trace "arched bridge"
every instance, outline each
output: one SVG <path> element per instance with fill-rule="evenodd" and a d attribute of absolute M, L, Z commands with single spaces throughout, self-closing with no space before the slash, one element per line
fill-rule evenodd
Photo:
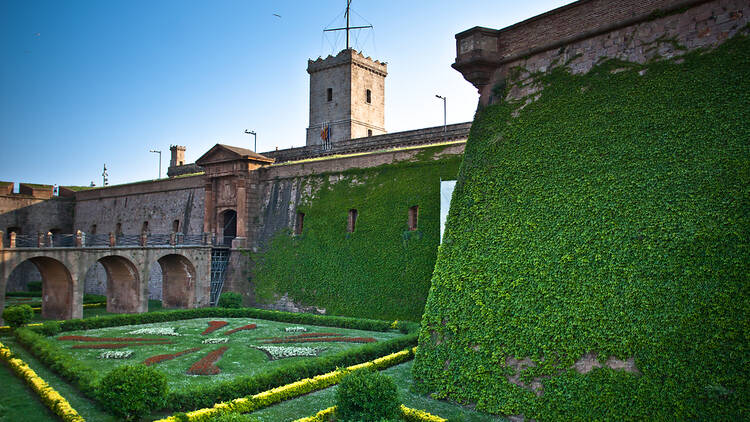
<path fill-rule="evenodd" d="M 204 244 L 176 244 L 172 242 L 162 245 L 149 245 L 147 241 L 141 244 L 117 246 L 117 242 L 99 246 L 82 246 L 79 233 L 79 240 L 70 247 L 57 247 L 41 244 L 36 247 L 16 247 L 15 242 L 5 247 L 0 242 L 0 309 L 4 309 L 6 284 L 13 270 L 25 261 L 30 261 L 37 267 L 42 278 L 42 317 L 52 319 L 82 318 L 84 282 L 88 270 L 97 263 L 103 264 L 107 277 L 107 311 L 118 313 L 142 313 L 148 310 L 148 284 L 150 268 L 157 263 L 162 269 L 162 300 L 164 308 L 189 308 L 210 306 L 212 246 Z"/>

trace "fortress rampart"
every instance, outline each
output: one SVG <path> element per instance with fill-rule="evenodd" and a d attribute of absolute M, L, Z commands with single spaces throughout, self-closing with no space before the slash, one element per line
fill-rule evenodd
<path fill-rule="evenodd" d="M 750 14 L 750 4 L 741 0 L 617 0 L 581 0 L 499 30 L 476 27 L 456 35 L 456 61 L 452 66 L 479 90 L 481 104 L 490 104 L 503 98 L 517 100 L 541 90 L 533 81 L 532 75 L 546 72 L 555 67 L 565 66 L 573 73 L 586 73 L 597 63 L 610 59 L 641 63 L 660 58 L 670 58 L 698 48 L 710 48 L 730 37 L 747 25 Z"/>

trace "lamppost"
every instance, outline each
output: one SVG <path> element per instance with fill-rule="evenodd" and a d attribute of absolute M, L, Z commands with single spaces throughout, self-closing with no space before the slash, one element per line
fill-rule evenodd
<path fill-rule="evenodd" d="M 257 135 L 255 131 L 249 131 L 246 129 L 244 133 L 247 134 L 253 135 L 254 137 L 254 147 L 253 151 L 256 152 L 257 152 Z"/>
<path fill-rule="evenodd" d="M 435 96 L 440 99 L 442 99 L 444 107 L 444 133 L 447 133 L 447 121 L 446 102 L 447 98 L 443 96 L 439 95 L 436 94 Z"/>
<path fill-rule="evenodd" d="M 161 175 L 161 155 L 162 151 L 158 150 L 150 150 L 151 153 L 158 153 L 159 157 L 158 175 L 157 179 L 160 179 Z"/>

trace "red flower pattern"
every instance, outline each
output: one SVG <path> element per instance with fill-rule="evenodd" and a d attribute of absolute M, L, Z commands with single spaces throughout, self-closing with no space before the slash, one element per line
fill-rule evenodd
<path fill-rule="evenodd" d="M 196 375 L 215 375 L 221 372 L 219 368 L 215 364 L 221 357 L 228 348 L 227 346 L 223 346 L 215 350 L 206 354 L 203 358 L 196 362 L 187 370 L 187 374 Z"/>

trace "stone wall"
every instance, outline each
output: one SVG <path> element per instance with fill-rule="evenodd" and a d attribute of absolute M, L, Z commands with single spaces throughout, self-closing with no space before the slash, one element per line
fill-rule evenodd
<path fill-rule="evenodd" d="M 744 0 L 694 0 L 686 1 L 664 0 L 636 0 L 618 1 L 615 8 L 610 0 L 582 0 L 500 30 L 477 27 L 457 34 L 457 58 L 453 66 L 479 89 L 481 104 L 489 104 L 501 98 L 516 100 L 536 93 L 542 88 L 534 83 L 534 76 L 559 66 L 566 66 L 573 74 L 586 73 L 596 64 L 608 59 L 615 59 L 638 63 L 661 58 L 670 58 L 698 48 L 709 48 L 717 45 L 746 26 L 750 15 L 750 5 Z"/>
<path fill-rule="evenodd" d="M 75 211 L 75 227 L 88 232 L 94 224 L 98 235 L 117 231 L 117 223 L 121 223 L 121 232 L 125 234 L 140 234 L 143 222 L 148 221 L 149 232 L 156 234 L 167 234 L 172 232 L 173 220 L 179 220 L 179 232 L 190 235 L 202 234 L 204 206 L 203 201 L 204 191 L 203 176 L 195 176 L 137 183 L 78 192 L 76 196 Z"/>
<path fill-rule="evenodd" d="M 73 233 L 73 215 L 74 201 L 70 198 L 54 197 L 50 199 L 39 198 L 30 195 L 16 194 L 0 195 L 0 228 L 5 234 L 7 243 L 8 228 L 17 227 L 21 229 L 19 234 L 25 234 L 34 235 L 38 233 L 46 233 L 53 229 L 58 230 L 62 233 Z"/>

